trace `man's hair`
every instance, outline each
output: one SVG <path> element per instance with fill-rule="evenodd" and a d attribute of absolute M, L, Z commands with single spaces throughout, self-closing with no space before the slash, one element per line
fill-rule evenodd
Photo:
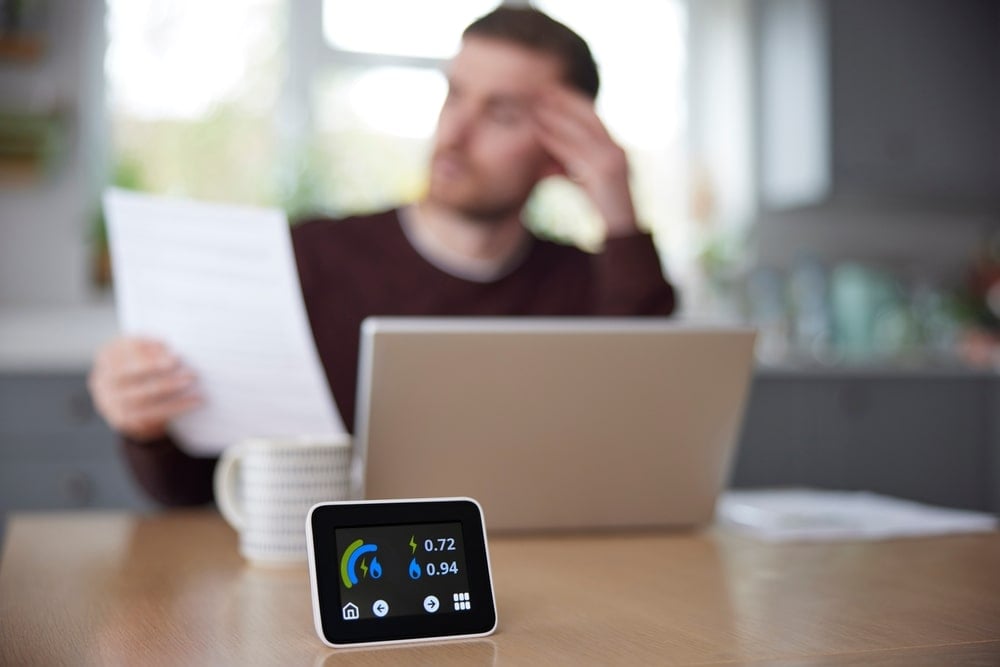
<path fill-rule="evenodd" d="M 530 7 L 511 7 L 502 5 L 471 23 L 462 34 L 463 38 L 474 36 L 501 40 L 556 57 L 565 67 L 564 75 L 568 84 L 586 94 L 592 99 L 596 98 L 599 87 L 599 77 L 596 64 L 587 43 L 574 31 L 540 11 Z"/>

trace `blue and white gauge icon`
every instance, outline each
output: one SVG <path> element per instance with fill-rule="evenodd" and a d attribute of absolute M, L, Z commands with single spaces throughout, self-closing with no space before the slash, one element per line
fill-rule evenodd
<path fill-rule="evenodd" d="M 372 555 L 371 562 L 367 563 L 367 554 L 374 554 L 378 548 L 376 544 L 365 544 L 364 540 L 358 539 L 346 549 L 341 559 L 340 570 L 342 580 L 346 588 L 350 589 L 359 583 L 358 569 L 362 573 L 361 578 L 379 579 L 382 575 L 382 567 L 376 556 Z"/>

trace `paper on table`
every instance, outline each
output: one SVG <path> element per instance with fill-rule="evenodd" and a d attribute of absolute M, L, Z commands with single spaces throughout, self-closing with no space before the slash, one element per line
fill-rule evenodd
<path fill-rule="evenodd" d="M 937 507 L 868 492 L 801 489 L 767 489 L 763 490 L 737 490 L 724 493 L 719 501 L 716 513 L 720 523 L 734 528 L 751 536 L 774 542 L 791 541 L 867 540 L 997 530 L 997 521 L 993 514 Z"/>
<path fill-rule="evenodd" d="M 229 445 L 250 436 L 326 435 L 345 431 L 318 358 L 301 295 L 287 221 L 281 211 L 202 203 L 109 189 L 104 195 L 119 323 L 123 333 L 161 339 L 195 371 L 206 405 L 171 422 L 170 429 L 182 447 L 196 455 L 216 454 Z"/>

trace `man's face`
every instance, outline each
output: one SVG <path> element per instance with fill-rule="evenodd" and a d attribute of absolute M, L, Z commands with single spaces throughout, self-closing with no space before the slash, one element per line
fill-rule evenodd
<path fill-rule="evenodd" d="M 486 221 L 499 220 L 520 211 L 537 182 L 554 170 L 554 162 L 538 141 L 532 114 L 532 106 L 539 93 L 560 84 L 562 68 L 554 57 L 496 39 L 471 37 L 465 39 L 449 70 L 449 92 L 440 114 L 432 157 L 428 200 L 467 216 Z"/>

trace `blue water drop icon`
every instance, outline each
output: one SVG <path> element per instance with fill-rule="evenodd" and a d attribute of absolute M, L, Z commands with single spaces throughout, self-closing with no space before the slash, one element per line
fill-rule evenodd
<path fill-rule="evenodd" d="M 409 575 L 411 579 L 416 580 L 420 578 L 422 573 L 420 566 L 417 562 L 415 558 L 413 558 L 409 566 Z"/>
<path fill-rule="evenodd" d="M 373 558 L 372 562 L 369 569 L 369 575 L 374 579 L 379 579 L 382 575 L 382 567 L 377 558 Z"/>

